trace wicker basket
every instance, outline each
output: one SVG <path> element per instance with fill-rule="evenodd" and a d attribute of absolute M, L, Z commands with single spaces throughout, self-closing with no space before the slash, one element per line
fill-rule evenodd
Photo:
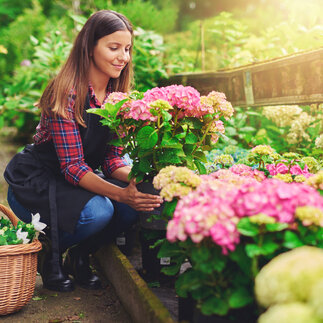
<path fill-rule="evenodd" d="M 29 302 L 34 292 L 37 269 L 37 253 L 42 247 L 38 239 L 29 244 L 25 244 L 0 246 L 0 315 L 4 315 L 18 311 L 20 309 Z M 0 204 L 0 210 L 9 218 L 13 225 L 16 225 L 18 220 L 12 211 L 6 207 Z"/>

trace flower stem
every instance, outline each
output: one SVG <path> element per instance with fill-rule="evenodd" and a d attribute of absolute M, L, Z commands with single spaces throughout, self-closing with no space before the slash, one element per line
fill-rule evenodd
<path fill-rule="evenodd" d="M 196 146 L 192 152 L 192 156 L 194 152 L 198 149 L 205 139 L 208 133 L 210 128 L 211 128 L 213 121 L 213 119 L 208 125 L 205 132 L 204 133 L 202 138 L 196 145 Z"/>

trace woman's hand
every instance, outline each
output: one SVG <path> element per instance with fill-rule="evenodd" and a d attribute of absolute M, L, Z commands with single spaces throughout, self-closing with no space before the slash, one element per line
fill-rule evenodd
<path fill-rule="evenodd" d="M 136 186 L 135 179 L 132 179 L 127 187 L 123 189 L 122 193 L 120 197 L 120 202 L 124 203 L 130 206 L 136 210 L 139 211 L 143 211 L 147 212 L 151 211 L 155 208 L 159 207 L 163 201 L 161 197 L 157 195 L 154 195 L 142 193 L 138 191 Z"/>

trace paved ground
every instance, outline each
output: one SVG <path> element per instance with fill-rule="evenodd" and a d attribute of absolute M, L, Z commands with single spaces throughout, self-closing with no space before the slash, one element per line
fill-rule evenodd
<path fill-rule="evenodd" d="M 66 293 L 57 293 L 42 288 L 41 277 L 37 275 L 35 291 L 33 298 L 23 309 L 14 314 L 0 317 L 0 323 L 54 323 L 67 322 L 110 323 L 127 323 L 132 321 L 120 303 L 112 286 L 107 282 L 105 282 L 105 289 L 98 291 L 89 291 L 79 288 L 72 292 Z M 7 185 L 3 178 L 3 172 L 8 162 L 18 149 L 18 145 L 9 140 L 12 136 L 12 131 L 9 129 L 0 133 L 0 204 L 8 205 L 6 199 Z"/>

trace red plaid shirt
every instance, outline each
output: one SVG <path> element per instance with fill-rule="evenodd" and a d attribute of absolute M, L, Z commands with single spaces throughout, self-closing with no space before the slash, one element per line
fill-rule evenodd
<path fill-rule="evenodd" d="M 93 171 L 85 162 L 84 159 L 83 148 L 78 125 L 75 119 L 74 106 L 75 96 L 71 96 L 69 99 L 67 108 L 70 119 L 66 119 L 59 117 L 55 119 L 45 114 L 42 114 L 34 136 L 34 142 L 36 145 L 53 139 L 53 141 L 60 164 L 61 171 L 64 175 L 67 181 L 77 186 L 81 178 L 88 172 Z M 101 165 L 103 173 L 108 177 L 117 169 L 128 165 L 126 161 L 120 157 L 123 148 L 110 145 L 107 151 L 103 165 Z M 100 108 L 106 103 L 108 95 L 111 92 L 108 90 L 105 98 L 101 106 L 94 92 L 93 87 L 89 85 L 90 108 Z"/>

